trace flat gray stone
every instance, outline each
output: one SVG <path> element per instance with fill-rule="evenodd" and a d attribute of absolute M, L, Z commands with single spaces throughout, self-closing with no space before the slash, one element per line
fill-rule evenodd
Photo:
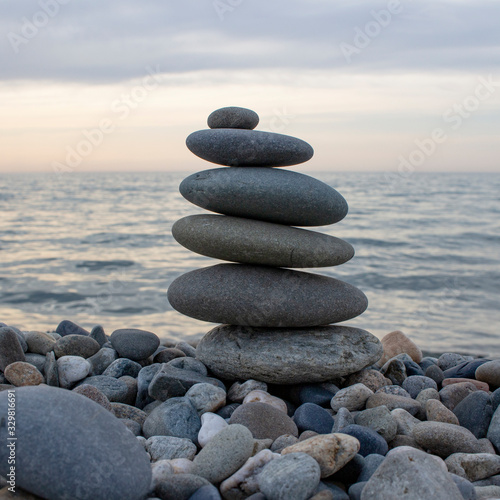
<path fill-rule="evenodd" d="M 215 484 L 222 481 L 230 476 L 243 466 L 252 454 L 254 446 L 254 440 L 252 434 L 249 429 L 242 425 L 234 424 L 226 427 L 217 433 L 202 449 L 196 456 L 193 461 L 193 473 L 202 477 Z"/>
<path fill-rule="evenodd" d="M 462 498 L 460 491 L 448 473 L 445 466 L 440 466 L 436 463 L 436 459 L 422 451 L 405 448 L 407 449 L 394 450 L 390 452 L 368 481 L 361 494 L 361 500 L 372 500 L 376 499 L 393 500 L 426 500 L 430 499 L 455 500 Z"/>
<path fill-rule="evenodd" d="M 148 457 L 143 447 L 129 430 L 107 410 L 93 401 L 72 391 L 46 386 L 16 388 L 16 471 L 16 486 L 43 498 L 88 500 L 102 498 L 113 500 L 134 500 L 145 497 L 149 490 L 152 476 Z M 7 476 L 9 447 L 3 445 L 0 449 L 0 475 Z M 0 413 L 2 421 L 7 420 L 8 391 L 3 391 L 0 395 Z M 0 439 L 7 444 L 7 426 L 3 424 L 0 428 Z"/>
<path fill-rule="evenodd" d="M 172 233 L 177 242 L 195 253 L 222 260 L 279 267 L 304 268 L 336 266 L 345 263 L 354 256 L 354 249 L 350 244 L 338 238 L 324 234 L 278 224 L 237 217 L 214 215 L 190 215 L 179 220 L 172 226 Z"/>
<path fill-rule="evenodd" d="M 91 375 L 102 375 L 105 370 L 118 358 L 118 353 L 114 349 L 106 347 L 102 347 L 97 353 L 87 359 L 91 365 Z"/>
<path fill-rule="evenodd" d="M 357 328 L 340 326 L 329 326 L 301 329 L 263 328 L 240 327 L 228 325 L 221 325 L 210 331 L 199 343 L 197 349 L 197 357 L 219 378 L 231 380 L 244 380 L 253 379 L 276 384 L 294 384 L 308 382 L 325 382 L 358 371 L 376 362 L 382 354 L 382 347 L 379 340 L 368 332 Z"/>
<path fill-rule="evenodd" d="M 55 344 L 53 349 L 57 358 L 64 356 L 79 356 L 84 358 L 88 358 L 96 354 L 101 348 L 98 342 L 91 337 L 77 334 L 71 334 L 60 338 Z"/>
<path fill-rule="evenodd" d="M 268 500 L 307 500 L 312 496 L 319 484 L 320 480 L 320 467 L 315 459 L 304 453 L 291 453 L 270 461 L 263 469 L 257 477 L 260 489 Z"/>
<path fill-rule="evenodd" d="M 168 299 L 173 308 L 185 315 L 204 321 L 234 325 L 261 327 L 310 327 L 345 321 L 355 317 L 364 312 L 368 304 L 367 298 L 359 289 L 345 282 L 321 275 L 286 269 L 240 264 L 219 264 L 186 273 L 173 281 L 168 290 Z"/>
<path fill-rule="evenodd" d="M 259 124 L 259 116 L 253 111 L 247 108 L 235 107 L 225 107 L 216 110 L 211 113 L 207 120 L 208 127 L 212 129 L 222 128 L 245 129 L 252 130 Z"/>
<path fill-rule="evenodd" d="M 84 379 L 76 385 L 78 386 L 85 384 L 92 385 L 98 389 L 112 402 L 124 402 L 128 393 L 128 388 L 126 383 L 120 380 L 110 377 L 102 375 L 91 376 Z"/>
<path fill-rule="evenodd" d="M 328 185 L 312 177 L 297 172 L 266 168 L 222 168 L 207 170 L 190 175 L 181 182 L 179 189 L 182 196 L 192 203 L 207 210 L 227 215 L 296 226 L 317 226 L 333 224 L 343 219 L 348 211 L 347 202 L 337 191 Z"/>
<path fill-rule="evenodd" d="M 113 332 L 110 338 L 110 341 L 113 347 L 121 357 L 128 358 L 134 361 L 144 360 L 153 354 L 159 346 L 160 341 L 157 335 L 151 332 L 138 329 L 120 329 Z"/>
<path fill-rule="evenodd" d="M 251 130 L 223 128 L 225 129 L 207 129 L 194 132 L 187 137 L 186 144 L 189 150 L 197 156 L 203 159 L 217 164 L 236 167 L 240 166 L 263 167 L 279 167 L 295 165 L 308 161 L 314 154 L 313 148 L 306 142 L 300 139 L 286 135 L 269 132 Z"/>

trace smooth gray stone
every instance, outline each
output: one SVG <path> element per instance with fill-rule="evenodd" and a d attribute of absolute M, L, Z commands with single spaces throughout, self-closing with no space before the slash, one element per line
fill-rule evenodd
<path fill-rule="evenodd" d="M 143 433 L 146 438 L 159 435 L 163 435 L 189 439 L 197 444 L 198 433 L 201 427 L 201 421 L 195 408 L 187 398 L 181 397 L 176 397 L 167 400 L 154 408 L 147 418 L 143 425 Z"/>
<path fill-rule="evenodd" d="M 124 402 L 128 394 L 128 387 L 126 383 L 112 377 L 101 375 L 96 376 L 91 376 L 84 379 L 77 384 L 77 386 L 85 384 L 92 385 L 98 389 L 108 398 L 110 402 Z"/>
<path fill-rule="evenodd" d="M 44 369 L 46 384 L 50 386 L 59 387 L 59 379 L 57 361 L 54 353 L 55 352 L 51 351 L 46 354 L 46 358 L 45 362 Z"/>
<path fill-rule="evenodd" d="M 240 264 L 220 264 L 186 273 L 173 281 L 168 290 L 168 299 L 173 308 L 185 315 L 204 321 L 234 325 L 261 327 L 307 327 L 325 325 L 354 318 L 364 312 L 368 304 L 366 296 L 357 288 L 339 280 L 321 275 L 286 269 Z"/>
<path fill-rule="evenodd" d="M 178 357 L 180 358 L 175 358 L 166 363 L 167 365 L 175 368 L 197 372 L 203 376 L 207 376 L 208 372 L 206 366 L 202 362 L 198 360 L 193 357 Z"/>
<path fill-rule="evenodd" d="M 491 442 L 496 450 L 497 454 L 500 454 L 500 406 L 498 406 L 493 415 L 487 433 L 487 437 Z"/>
<path fill-rule="evenodd" d="M 183 352 L 187 357 L 191 357 L 194 358 L 195 356 L 195 347 L 184 341 L 182 341 L 177 343 L 174 347 L 174 348 L 179 350 Z"/>
<path fill-rule="evenodd" d="M 89 332 L 75 323 L 69 320 L 62 320 L 58 325 L 56 329 L 56 333 L 57 333 L 63 337 L 67 335 L 80 335 L 89 336 Z"/>
<path fill-rule="evenodd" d="M 201 488 L 205 486 L 210 486 L 210 483 L 205 479 L 199 476 L 192 474 L 187 474 L 182 473 L 178 474 L 172 474 L 167 480 L 160 483 L 156 487 L 155 492 L 161 500 L 187 500 Z M 156 498 L 150 500 L 157 500 Z"/>
<path fill-rule="evenodd" d="M 191 460 L 195 457 L 197 451 L 197 447 L 191 440 L 184 438 L 180 438 L 172 436 L 152 436 L 145 442 L 146 449 L 150 455 L 153 462 L 160 460 L 168 460 L 180 458 L 185 458 Z"/>
<path fill-rule="evenodd" d="M 140 364 L 131 360 L 127 358 L 120 358 L 115 360 L 104 370 L 103 375 L 112 377 L 117 378 L 124 376 L 128 376 L 136 378 L 142 368 Z"/>
<path fill-rule="evenodd" d="M 118 353 L 114 349 L 107 347 L 102 347 L 97 353 L 87 359 L 91 365 L 91 375 L 101 375 L 107 368 L 114 361 L 118 358 Z"/>
<path fill-rule="evenodd" d="M 107 338 L 104 331 L 103 327 L 100 325 L 95 325 L 97 326 L 93 327 L 90 333 L 90 337 L 97 341 L 101 347 L 107 342 Z"/>
<path fill-rule="evenodd" d="M 46 356 L 34 353 L 26 353 L 25 355 L 26 361 L 34 366 L 43 374 L 44 374 Z"/>
<path fill-rule="evenodd" d="M 88 500 L 103 498 L 114 500 L 134 500 L 145 497 L 149 490 L 151 482 L 151 469 L 148 457 L 143 447 L 132 433 L 111 413 L 90 399 L 72 391 L 42 385 L 16 388 L 16 482 L 18 487 L 43 498 Z M 0 448 L 0 474 L 6 477 L 9 467 L 8 462 L 9 448 L 5 445 Z M 7 418 L 7 390 L 0 393 L 0 419 L 5 422 Z M 4 444 L 8 443 L 7 425 L 1 425 L 0 438 Z"/>
<path fill-rule="evenodd" d="M 211 330 L 199 343 L 197 349 L 197 357 L 219 378 L 233 380 L 244 380 L 253 379 L 275 384 L 292 384 L 310 382 L 324 382 L 359 371 L 379 360 L 383 352 L 381 342 L 369 332 L 357 328 L 342 326 L 327 326 L 303 329 L 257 328 L 222 325 Z"/>
<path fill-rule="evenodd" d="M 91 337 L 77 334 L 70 334 L 60 338 L 54 345 L 54 352 L 57 358 L 68 355 L 79 356 L 85 358 L 89 358 L 97 353 L 101 348 L 98 342 Z"/>
<path fill-rule="evenodd" d="M 149 385 L 148 392 L 150 396 L 156 400 L 164 401 L 170 398 L 175 397 L 184 396 L 189 389 L 194 385 L 200 383 L 208 383 L 221 388 L 225 389 L 224 384 L 215 378 L 206 377 L 194 371 L 187 370 L 176 368 L 168 364 L 164 364 L 161 369 L 156 374 Z"/>
<path fill-rule="evenodd" d="M 270 500 L 307 500 L 312 496 L 319 484 L 320 480 L 320 468 L 316 460 L 304 453 L 291 453 L 275 459 L 266 464 L 257 477 L 261 492 Z"/>
<path fill-rule="evenodd" d="M 361 500 L 383 499 L 388 500 L 420 500 L 427 499 L 456 500 L 461 498 L 460 491 L 446 470 L 437 465 L 435 459 L 423 451 L 412 449 L 405 449 L 391 452 L 385 459 L 368 481 L 361 493 Z"/>
<path fill-rule="evenodd" d="M 190 175 L 181 182 L 179 189 L 182 196 L 192 203 L 207 210 L 227 215 L 296 226 L 317 226 L 333 224 L 343 219 L 348 211 L 347 202 L 337 191 L 328 185 L 312 177 L 297 172 L 266 168 L 222 168 L 207 170 Z"/>
<path fill-rule="evenodd" d="M 208 118 L 207 121 L 209 128 L 214 129 L 222 128 L 243 129 L 253 130 L 258 125 L 259 121 L 259 116 L 253 111 L 247 108 L 235 107 L 225 107 L 216 110 L 211 113 Z"/>
<path fill-rule="evenodd" d="M 161 369 L 162 365 L 159 363 L 154 363 L 154 364 L 143 367 L 140 371 L 137 377 L 137 394 L 135 404 L 139 409 L 143 409 L 147 405 L 155 400 L 149 395 L 148 389 L 150 384 L 157 372 Z"/>
<path fill-rule="evenodd" d="M 456 415 L 461 426 L 472 432 L 476 438 L 480 439 L 486 437 L 493 413 L 490 395 L 486 391 L 478 390 L 470 394 L 466 397 L 453 409 L 453 413 Z"/>
<path fill-rule="evenodd" d="M 20 361 L 25 362 L 25 355 L 17 334 L 11 327 L 5 326 L 7 327 L 0 327 L 0 370 L 3 372 L 8 365 L 14 362 Z"/>
<path fill-rule="evenodd" d="M 110 341 L 113 347 L 121 357 L 128 358 L 135 361 L 145 360 L 154 353 L 160 344 L 160 340 L 157 335 L 151 332 L 138 329 L 118 329 L 113 332 L 110 338 Z"/>
<path fill-rule="evenodd" d="M 194 132 L 187 137 L 186 144 L 189 150 L 197 156 L 210 162 L 222 165 L 237 167 L 247 166 L 256 167 L 279 167 L 295 165 L 305 162 L 312 158 L 314 150 L 308 143 L 300 139 L 286 135 L 269 132 L 251 130 L 223 128 L 225 129 L 207 129 Z"/>
<path fill-rule="evenodd" d="M 345 263 L 354 256 L 354 249 L 350 244 L 338 238 L 324 234 L 284 225 L 236 217 L 217 215 L 190 215 L 179 220 L 172 226 L 172 233 L 177 242 L 193 252 L 210 257 L 228 261 L 279 267 L 304 268 L 336 266 Z"/>

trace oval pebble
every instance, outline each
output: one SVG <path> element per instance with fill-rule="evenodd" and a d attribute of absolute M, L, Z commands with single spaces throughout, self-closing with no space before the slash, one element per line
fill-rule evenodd
<path fill-rule="evenodd" d="M 222 128 L 245 129 L 252 130 L 259 124 L 259 118 L 258 114 L 251 110 L 246 108 L 230 106 L 232 107 L 224 107 L 216 110 L 211 113 L 207 120 L 208 127 L 212 129 Z"/>

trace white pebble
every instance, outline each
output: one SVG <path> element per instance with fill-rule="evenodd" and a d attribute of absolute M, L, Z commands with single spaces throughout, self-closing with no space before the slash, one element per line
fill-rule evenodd
<path fill-rule="evenodd" d="M 57 364 L 60 386 L 64 388 L 69 388 L 74 383 L 85 378 L 90 371 L 91 367 L 90 363 L 85 359 L 79 356 L 75 356 L 67 355 L 68 356 L 63 356 L 57 359 Z"/>
<path fill-rule="evenodd" d="M 198 441 L 199 445 L 203 448 L 215 435 L 223 429 L 228 426 L 228 424 L 225 419 L 218 415 L 210 412 L 208 412 L 201 415 L 201 427 L 198 436 Z"/>

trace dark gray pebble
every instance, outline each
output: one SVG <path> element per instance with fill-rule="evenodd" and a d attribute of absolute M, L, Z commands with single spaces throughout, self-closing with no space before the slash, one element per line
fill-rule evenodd
<path fill-rule="evenodd" d="M 406 373 L 407 377 L 419 375 L 424 377 L 424 372 L 422 368 L 415 362 L 413 361 L 405 360 L 404 362 L 403 360 L 406 369 Z"/>
<path fill-rule="evenodd" d="M 103 375 L 112 377 L 117 378 L 127 375 L 136 378 L 142 368 L 140 364 L 131 360 L 127 358 L 120 358 L 115 360 L 107 367 L 103 373 Z"/>
<path fill-rule="evenodd" d="M 137 395 L 135 404 L 138 408 L 143 409 L 147 405 L 153 402 L 154 400 L 149 394 L 148 390 L 151 382 L 157 372 L 161 369 L 162 365 L 157 363 L 144 367 L 139 371 L 137 378 Z"/>
<path fill-rule="evenodd" d="M 67 335 L 80 335 L 89 336 L 89 332 L 83 328 L 73 322 L 69 320 L 64 320 L 59 323 L 56 329 L 56 333 L 57 333 L 63 337 Z"/>
<path fill-rule="evenodd" d="M 155 490 L 155 494 L 162 500 L 189 500 L 190 496 L 192 495 L 203 486 L 210 486 L 210 483 L 205 479 L 199 476 L 191 474 L 173 474 L 165 481 L 158 484 Z"/>
<path fill-rule="evenodd" d="M 434 380 L 428 377 L 420 375 L 411 375 L 404 380 L 402 384 L 402 388 L 406 390 L 410 395 L 414 400 L 422 390 L 430 388 L 437 390 L 438 386 Z"/>
<path fill-rule="evenodd" d="M 207 368 L 200 360 L 190 357 L 182 357 L 176 358 L 167 363 L 171 367 L 177 368 L 179 369 L 193 371 L 198 373 L 203 376 L 207 376 Z"/>
<path fill-rule="evenodd" d="M 57 361 L 54 353 L 55 352 L 51 351 L 46 354 L 45 359 L 44 371 L 46 384 L 50 386 L 59 387 L 59 381 Z"/>
<path fill-rule="evenodd" d="M 434 380 L 438 386 L 439 387 L 441 387 L 442 382 L 445 378 L 443 372 L 439 366 L 435 365 L 432 365 L 427 368 L 425 372 L 425 376 L 430 378 Z"/>
<path fill-rule="evenodd" d="M 366 484 L 366 481 L 362 481 L 364 482 L 359 482 L 351 485 L 348 490 L 349 498 L 351 500 L 361 500 L 361 495 L 364 488 Z"/>
<path fill-rule="evenodd" d="M 97 341 L 101 347 L 108 341 L 103 328 L 101 325 L 96 325 L 98 326 L 94 326 L 90 333 L 90 337 Z"/>
<path fill-rule="evenodd" d="M 322 407 L 312 403 L 304 403 L 296 409 L 293 419 L 300 433 L 307 430 L 311 430 L 316 432 L 319 434 L 327 434 L 331 433 L 334 424 L 334 420 L 330 413 Z"/>
<path fill-rule="evenodd" d="M 174 348 L 164 348 L 155 354 L 153 359 L 154 363 L 167 363 L 173 359 L 186 356 L 184 352 L 178 349 Z"/>
<path fill-rule="evenodd" d="M 123 402 L 126 400 L 128 393 L 128 388 L 126 383 L 115 378 L 101 375 L 95 376 L 88 377 L 79 382 L 77 386 L 85 384 L 92 385 L 98 389 L 112 402 Z"/>
<path fill-rule="evenodd" d="M 350 435 L 354 437 L 360 441 L 360 447 L 359 454 L 365 457 L 371 454 L 377 454 L 385 456 L 388 451 L 388 444 L 377 432 L 369 428 L 354 424 L 352 424 L 342 429 L 342 433 Z"/>
<path fill-rule="evenodd" d="M 118 353 L 122 357 L 128 358 L 134 361 L 144 360 L 153 354 L 159 346 L 160 342 L 158 336 L 151 332 L 137 329 L 120 329 L 113 332 L 110 338 L 111 343 L 113 347 Z"/>
<path fill-rule="evenodd" d="M 245 129 L 252 130 L 259 124 L 259 116 L 252 110 L 245 108 L 231 106 L 218 109 L 212 112 L 207 119 L 207 123 L 210 129 L 225 128 Z"/>
<path fill-rule="evenodd" d="M 26 361 L 34 366 L 43 374 L 44 374 L 44 370 L 46 358 L 46 356 L 44 355 L 32 353 L 26 353 L 25 355 Z"/>
<path fill-rule="evenodd" d="M 232 403 L 230 404 L 225 406 L 219 409 L 216 413 L 220 416 L 225 419 L 229 419 L 236 409 L 242 405 L 239 403 Z"/>
<path fill-rule="evenodd" d="M 368 481 L 383 461 L 384 461 L 385 457 L 379 454 L 370 454 L 365 457 L 360 475 L 358 477 L 357 482 Z"/>
<path fill-rule="evenodd" d="M 475 379 L 475 372 L 478 367 L 487 362 L 491 359 L 476 359 L 471 361 L 465 361 L 456 366 L 448 369 L 443 372 L 445 378 L 464 378 Z"/>
<path fill-rule="evenodd" d="M 189 500 L 221 500 L 221 495 L 220 497 L 219 491 L 215 486 L 211 485 L 206 485 L 198 489 L 194 494 L 189 497 Z"/>
<path fill-rule="evenodd" d="M 106 369 L 109 365 L 118 358 L 118 353 L 114 349 L 106 347 L 102 347 L 97 353 L 87 359 L 91 365 L 91 375 L 101 375 Z"/>
<path fill-rule="evenodd" d="M 356 483 L 361 472 L 363 470 L 365 458 L 358 453 L 346 465 L 334 474 L 328 478 L 331 481 L 338 481 L 345 484 L 351 484 Z"/>
<path fill-rule="evenodd" d="M 464 500 L 476 500 L 476 492 L 472 483 L 468 480 L 455 474 L 449 473 L 452 479 L 458 488 Z"/>
<path fill-rule="evenodd" d="M 17 334 L 12 328 L 7 326 L 0 328 L 0 370 L 3 371 L 10 364 L 18 361 L 25 362 L 25 355 Z"/>
<path fill-rule="evenodd" d="M 454 407 L 453 412 L 457 417 L 461 426 L 472 432 L 476 438 L 480 439 L 486 437 L 493 413 L 493 410 L 490 396 L 485 391 L 479 390 L 470 394 Z"/>

